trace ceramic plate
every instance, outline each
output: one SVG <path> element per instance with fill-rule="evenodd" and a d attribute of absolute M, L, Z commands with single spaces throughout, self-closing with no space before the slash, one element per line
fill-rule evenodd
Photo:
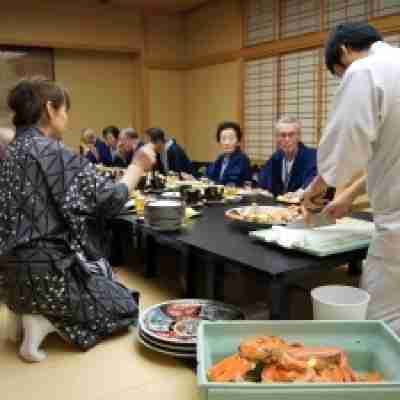
<path fill-rule="evenodd" d="M 185 358 L 192 359 L 196 358 L 196 353 L 188 353 L 178 352 L 170 350 L 165 349 L 155 345 L 143 339 L 141 335 L 138 332 L 137 336 L 137 340 L 145 347 L 153 351 L 157 352 L 174 357 L 179 358 Z"/>
<path fill-rule="evenodd" d="M 223 303 L 207 300 L 187 299 L 175 300 L 159 304 L 149 308 L 142 313 L 139 320 L 140 329 L 148 336 L 164 343 L 171 343 L 190 346 L 196 345 L 197 340 L 197 329 L 198 325 L 201 320 L 230 320 L 243 319 L 245 315 L 237 308 Z"/>

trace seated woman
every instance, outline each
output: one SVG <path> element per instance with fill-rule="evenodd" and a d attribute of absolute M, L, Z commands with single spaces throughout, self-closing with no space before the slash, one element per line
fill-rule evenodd
<path fill-rule="evenodd" d="M 240 127 L 237 123 L 231 122 L 224 122 L 219 125 L 217 131 L 216 138 L 221 147 L 223 153 L 218 157 L 216 161 L 207 168 L 207 177 L 216 183 L 226 185 L 232 184 L 236 186 L 242 186 L 245 181 L 251 181 L 252 175 L 251 170 L 250 161 L 247 155 L 241 151 L 240 144 L 242 137 L 242 132 Z"/>
<path fill-rule="evenodd" d="M 54 82 L 41 78 L 21 80 L 9 93 L 8 104 L 14 114 L 13 122 L 16 127 L 16 138 L 9 144 L 7 158 L 0 162 L 0 259 L 0 277 L 4 284 L 4 294 L 6 305 L 21 319 L 24 335 L 19 354 L 26 360 L 38 362 L 47 356 L 38 348 L 48 332 L 56 331 L 64 339 L 83 351 L 89 349 L 101 340 L 136 323 L 138 315 L 138 294 L 126 288 L 115 280 L 110 266 L 102 254 L 104 225 L 110 219 L 119 214 L 143 173 L 151 169 L 155 161 L 155 154 L 151 146 L 144 147 L 138 152 L 119 183 L 114 183 L 108 178 L 97 175 L 94 165 L 86 159 L 64 147 L 60 141 L 68 121 L 69 97 L 67 92 Z"/>

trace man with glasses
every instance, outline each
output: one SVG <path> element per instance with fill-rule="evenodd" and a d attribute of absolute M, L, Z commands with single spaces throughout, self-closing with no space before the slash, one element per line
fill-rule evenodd
<path fill-rule="evenodd" d="M 318 207 L 327 187 L 345 187 L 355 174 L 366 169 L 367 175 L 360 178 L 348 189 L 325 208 L 325 213 L 337 217 L 345 216 L 353 199 L 367 186 L 369 197 L 373 209 L 376 233 L 369 248 L 367 261 L 363 269 L 362 286 L 371 296 L 368 312 L 368 319 L 385 319 L 397 333 L 400 333 L 400 138 L 400 50 L 384 43 L 381 35 L 376 29 L 365 23 L 348 23 L 337 26 L 332 33 L 326 45 L 326 66 L 333 73 L 343 79 L 336 95 L 332 111 L 318 150 L 318 166 L 319 174 L 304 194 L 304 204 L 306 211 Z"/>
<path fill-rule="evenodd" d="M 276 125 L 277 139 L 278 149 L 267 162 L 260 172 L 259 177 L 259 186 L 267 190 L 276 196 L 296 192 L 301 197 L 303 191 L 311 182 L 317 174 L 316 157 L 316 150 L 305 146 L 301 141 L 301 123 L 298 119 L 286 116 L 279 119 Z"/>

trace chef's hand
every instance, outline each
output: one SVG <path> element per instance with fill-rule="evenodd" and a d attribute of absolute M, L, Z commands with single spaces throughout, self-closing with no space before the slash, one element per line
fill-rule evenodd
<path fill-rule="evenodd" d="M 333 201 L 326 206 L 322 212 L 326 215 L 334 219 L 338 219 L 343 217 L 349 214 L 353 202 L 353 198 L 347 192 L 343 192 L 336 196 Z"/>
<path fill-rule="evenodd" d="M 150 143 L 148 143 L 137 150 L 133 158 L 132 163 L 136 165 L 140 168 L 145 172 L 151 171 L 153 167 L 153 166 L 156 162 L 156 153 L 154 148 L 154 144 Z"/>
<path fill-rule="evenodd" d="M 303 195 L 303 200 L 302 204 L 304 209 L 312 212 L 312 211 L 316 212 L 322 209 L 326 203 L 326 201 L 324 197 L 328 188 L 328 186 L 325 182 L 321 176 L 317 176 L 305 191 Z"/>

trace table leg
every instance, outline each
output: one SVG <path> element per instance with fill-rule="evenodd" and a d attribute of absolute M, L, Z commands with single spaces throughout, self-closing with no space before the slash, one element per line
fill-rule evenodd
<path fill-rule="evenodd" d="M 216 258 L 210 254 L 206 254 L 203 259 L 203 264 L 201 270 L 202 282 L 203 280 L 202 296 L 207 299 L 214 300 L 222 300 L 223 296 L 221 293 L 223 292 L 223 288 L 224 270 L 223 263 L 218 262 Z"/>
<path fill-rule="evenodd" d="M 185 286 L 184 291 L 185 289 L 185 297 L 192 298 L 196 297 L 196 285 L 197 269 L 196 260 L 194 256 L 192 251 L 187 247 L 181 249 L 180 254 L 179 260 L 180 260 L 181 271 L 184 275 Z"/>
<path fill-rule="evenodd" d="M 362 272 L 363 260 L 357 259 L 359 260 L 356 260 L 349 262 L 348 267 L 348 274 L 351 276 L 357 276 L 361 275 Z"/>
<path fill-rule="evenodd" d="M 273 277 L 269 283 L 270 307 L 271 314 L 270 315 L 270 320 L 285 320 L 289 319 L 289 309 L 290 303 L 289 292 L 289 288 L 283 276 L 278 277 Z"/>
<path fill-rule="evenodd" d="M 156 266 L 156 243 L 155 238 L 151 235 L 147 233 L 144 233 L 145 248 L 144 252 L 145 256 L 145 277 L 148 278 L 153 278 L 155 277 L 157 273 Z"/>

